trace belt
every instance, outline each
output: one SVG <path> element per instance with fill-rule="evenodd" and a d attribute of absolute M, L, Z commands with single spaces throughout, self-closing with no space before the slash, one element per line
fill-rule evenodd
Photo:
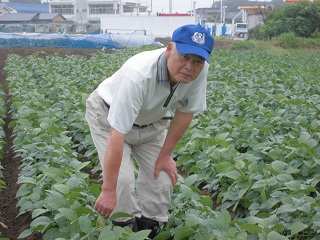
<path fill-rule="evenodd" d="M 151 123 L 152 124 L 142 125 L 133 124 L 133 126 L 141 129 L 145 128 L 153 124 Z"/>
<path fill-rule="evenodd" d="M 139 129 L 145 128 L 153 124 L 151 123 L 152 124 L 142 125 L 133 124 L 134 127 L 141 128 Z M 103 102 L 108 109 L 110 109 L 110 105 L 103 100 Z"/>

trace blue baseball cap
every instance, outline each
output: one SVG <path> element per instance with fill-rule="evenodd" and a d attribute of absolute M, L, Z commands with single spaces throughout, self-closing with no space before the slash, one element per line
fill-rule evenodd
<path fill-rule="evenodd" d="M 212 51 L 214 44 L 214 39 L 211 35 L 206 28 L 200 25 L 193 24 L 189 24 L 180 27 L 174 31 L 172 37 L 172 41 L 176 43 L 176 48 L 179 54 L 194 54 L 199 56 L 203 58 L 208 62 L 210 62 L 210 55 Z"/>

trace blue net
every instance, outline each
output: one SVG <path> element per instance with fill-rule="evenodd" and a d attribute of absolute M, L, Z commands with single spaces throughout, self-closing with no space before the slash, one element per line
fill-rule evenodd
<path fill-rule="evenodd" d="M 154 39 L 154 37 L 150 34 L 145 31 L 132 31 L 130 32 L 113 32 L 102 34 L 74 34 L 52 33 L 14 33 L 0 32 L 0 47 L 7 48 L 37 47 L 68 48 L 73 48 L 100 49 L 104 48 L 113 49 L 121 49 L 129 47 L 139 47 L 145 45 L 162 45 Z"/>

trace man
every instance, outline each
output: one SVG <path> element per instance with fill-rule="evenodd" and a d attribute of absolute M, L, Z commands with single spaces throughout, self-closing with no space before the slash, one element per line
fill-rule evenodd
<path fill-rule="evenodd" d="M 89 125 L 92 137 L 98 152 L 103 171 L 103 183 L 101 192 L 94 206 L 98 213 L 106 218 L 117 212 L 123 212 L 131 214 L 133 218 L 114 221 L 115 226 L 129 226 L 135 231 L 146 229 L 151 229 L 150 238 L 154 237 L 159 231 L 162 224 L 168 221 L 167 212 L 169 208 L 173 187 L 176 183 L 178 178 L 175 162 L 172 157 L 173 150 L 191 123 L 194 113 L 206 110 L 206 82 L 210 57 L 214 42 L 213 38 L 203 26 L 190 24 L 183 26 L 175 30 L 172 36 L 172 41 L 164 48 L 140 53 L 128 59 L 120 69 L 110 77 L 103 81 L 87 100 L 86 119 Z M 139 166 L 139 170 L 137 180 L 135 180 L 134 165 L 130 157 L 132 153 Z M 170 109 L 174 109 L 175 113 L 168 131 L 169 122 L 167 114 Z"/>

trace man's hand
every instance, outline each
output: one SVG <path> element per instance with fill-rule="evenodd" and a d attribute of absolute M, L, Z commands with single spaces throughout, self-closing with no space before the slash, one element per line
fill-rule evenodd
<path fill-rule="evenodd" d="M 95 210 L 102 216 L 106 218 L 110 217 L 111 213 L 112 213 L 115 207 L 117 199 L 116 192 L 111 192 L 103 190 L 102 190 L 94 206 Z"/>
<path fill-rule="evenodd" d="M 173 159 L 172 156 L 159 156 L 156 163 L 154 174 L 155 179 L 157 179 L 159 175 L 159 172 L 162 171 L 166 172 L 169 176 L 171 180 L 173 186 L 177 183 L 178 177 L 178 175 L 176 167 L 176 163 Z"/>
<path fill-rule="evenodd" d="M 177 183 L 178 177 L 176 166 L 176 162 L 173 160 L 172 155 L 175 147 L 182 137 L 186 131 L 190 124 L 193 118 L 193 113 L 186 113 L 176 110 L 175 115 L 171 123 L 167 136 L 163 145 L 156 163 L 154 174 L 156 180 L 160 171 L 165 171 L 169 176 L 172 182 L 173 187 Z"/>

